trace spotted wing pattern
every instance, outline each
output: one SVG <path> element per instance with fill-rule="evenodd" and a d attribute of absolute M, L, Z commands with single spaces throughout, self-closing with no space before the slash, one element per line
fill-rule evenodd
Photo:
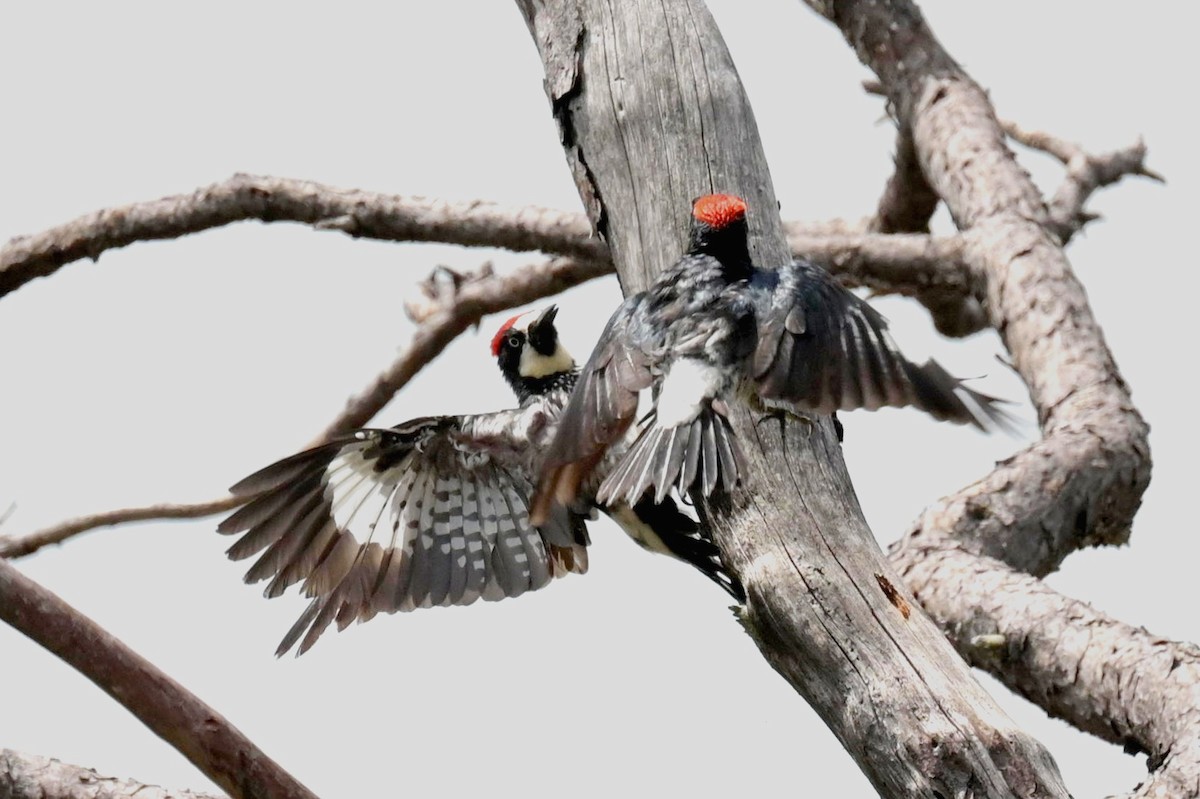
<path fill-rule="evenodd" d="M 758 322 L 759 336 L 750 371 L 760 398 L 792 402 L 798 407 L 820 413 L 862 408 L 873 410 L 886 406 L 913 406 L 940 420 L 971 424 L 982 430 L 1008 426 L 1008 416 L 999 406 L 1000 400 L 969 389 L 932 360 L 919 366 L 905 358 L 889 334 L 886 321 L 875 309 L 845 288 L 822 268 L 800 260 L 777 271 L 757 271 L 749 287 Z"/>
<path fill-rule="evenodd" d="M 542 588 L 555 577 L 587 571 L 587 536 L 582 517 L 556 508 L 539 531 L 530 522 L 527 504 L 533 488 L 524 443 L 510 440 L 522 410 L 468 417 L 433 417 L 417 419 L 389 429 L 367 429 L 287 458 L 252 475 L 232 487 L 233 494 L 255 497 L 219 525 L 220 533 L 242 535 L 227 552 L 233 560 L 259 555 L 246 575 L 247 583 L 270 579 L 264 594 L 274 598 L 299 581 L 313 602 L 281 643 L 277 655 L 286 652 L 299 641 L 302 654 L 335 619 L 340 630 L 356 619 L 365 621 L 378 613 L 497 600 Z"/>

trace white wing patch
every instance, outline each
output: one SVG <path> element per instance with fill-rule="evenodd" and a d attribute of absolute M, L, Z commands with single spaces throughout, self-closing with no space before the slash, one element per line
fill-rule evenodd
<path fill-rule="evenodd" d="M 528 408 L 474 417 L 440 417 L 416 420 L 389 430 L 364 430 L 343 441 L 323 445 L 266 467 L 235 486 L 253 498 L 218 526 L 222 533 L 243 535 L 228 551 L 235 560 L 263 552 L 247 576 L 248 581 L 272 579 L 266 594 L 277 597 L 297 581 L 314 601 L 282 642 L 279 655 L 298 642 L 303 653 L 334 620 L 340 629 L 356 619 L 362 621 L 380 613 L 511 598 L 546 585 L 556 576 L 586 572 L 586 535 L 580 517 L 568 515 L 540 530 L 529 523 L 527 502 L 531 489 L 526 447 L 518 446 L 509 427 L 521 428 Z"/>
<path fill-rule="evenodd" d="M 656 404 L 657 424 L 665 429 L 689 423 L 697 417 L 704 406 L 704 400 L 714 398 L 724 383 L 724 377 L 715 366 L 699 359 L 687 358 L 674 361 L 662 382 L 659 396 Z"/>
<path fill-rule="evenodd" d="M 365 445 L 356 448 L 346 447 L 333 459 L 326 471 L 326 493 L 331 502 L 333 519 L 338 528 L 348 532 L 362 544 L 374 540 L 375 528 L 385 512 L 404 470 L 396 467 L 376 473 L 373 460 L 365 458 Z"/>

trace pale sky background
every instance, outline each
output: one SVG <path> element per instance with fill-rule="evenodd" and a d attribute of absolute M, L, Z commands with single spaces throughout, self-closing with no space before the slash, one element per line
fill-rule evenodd
<path fill-rule="evenodd" d="M 325 638 L 304 658 L 276 660 L 271 652 L 305 603 L 293 594 L 271 602 L 240 581 L 247 564 L 227 562 L 213 519 L 102 530 L 17 564 L 209 702 L 319 795 L 676 796 L 873 795 L 869 785 L 807 705 L 766 664 L 728 612 L 725 595 L 689 568 L 641 552 L 607 522 L 593 525 L 592 572 L 515 601 L 384 617 Z M 9 4 L 1 14 L 0 242 L 100 208 L 178 193 L 245 171 L 397 193 L 579 209 L 544 96 L 538 55 L 512 2 L 241 4 Z M 19 535 L 63 518 L 124 505 L 211 499 L 236 479 L 308 442 L 411 336 L 401 302 L 434 265 L 522 264 L 537 257 L 355 240 L 298 226 L 247 224 L 107 253 L 97 263 L 77 263 L 0 300 L 0 507 L 17 506 L 0 532 Z M 1168 637 L 1200 640 L 1195 601 L 1194 412 L 1181 393 L 1194 355 L 1183 331 L 1196 301 L 1194 218 L 1199 187 L 1193 116 L 1195 12 L 1178 3 L 925 2 L 922 7 L 943 42 L 987 89 L 1004 117 L 1106 150 L 1145 136 L 1166 187 L 1135 179 L 1098 194 L 1090 207 L 1104 215 L 1068 251 L 1152 433 L 1155 474 L 1129 548 L 1075 554 L 1049 583 L 1122 619 Z M 872 210 L 890 169 L 894 131 L 859 84 L 868 74 L 835 30 L 797 2 L 725 0 L 711 4 L 753 102 L 785 218 L 857 217 Z M 190 764 L 85 679 L 6 626 L 0 633 L 0 745 L 176 788 L 212 787 Z M 898 536 L 929 502 L 968 483 L 1026 442 L 931 423 L 912 413 L 847 414 L 845 452 L 868 520 L 884 544 Z M 376 419 L 383 425 L 430 413 L 484 411 L 513 403 L 486 349 L 499 316 L 459 340 Z M 1144 773 L 1144 761 L 1064 726 L 981 675 L 1016 720 L 1050 747 L 1077 798 L 1128 791 Z M 990 332 L 962 342 L 939 339 L 916 304 L 879 301 L 912 358 L 934 354 L 956 374 L 988 374 L 979 387 L 1024 401 L 1024 390 L 993 358 L 1002 348 Z M 565 295 L 559 319 L 566 345 L 582 360 L 620 295 L 611 278 Z M 1053 190 L 1061 172 L 1046 156 L 1020 154 L 1040 184 Z"/>

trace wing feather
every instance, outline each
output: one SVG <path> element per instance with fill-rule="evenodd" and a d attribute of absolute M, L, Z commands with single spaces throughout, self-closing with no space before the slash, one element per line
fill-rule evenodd
<path fill-rule="evenodd" d="M 520 435 L 521 409 L 473 417 L 435 417 L 418 419 L 393 428 L 364 430 L 278 462 L 237 483 L 235 491 L 255 498 L 220 524 L 221 533 L 242 535 L 228 550 L 233 559 L 259 556 L 247 575 L 251 581 L 270 579 L 265 593 L 275 597 L 297 582 L 312 601 L 281 643 L 279 654 L 295 647 L 305 652 L 334 621 L 339 629 L 382 612 L 501 599 L 542 587 L 561 574 L 586 571 L 587 538 L 582 517 L 564 509 L 544 536 L 530 523 L 528 506 L 533 476 L 521 448 L 529 442 L 506 438 Z"/>
<path fill-rule="evenodd" d="M 891 338 L 884 318 L 871 306 L 845 288 L 823 269 L 803 261 L 796 261 L 777 272 L 759 271 L 751 281 L 750 294 L 758 319 L 760 336 L 751 364 L 751 375 L 762 398 L 790 402 L 806 410 L 822 413 L 863 408 L 872 410 L 885 406 L 913 406 L 941 420 L 970 424 L 984 430 L 1007 426 L 1008 418 L 997 399 L 971 390 L 931 361 L 920 367 L 905 358 Z"/>
<path fill-rule="evenodd" d="M 430 519 L 426 515 L 425 510 L 428 505 L 429 486 L 434 477 L 429 471 L 422 471 L 406 509 L 406 517 L 412 533 L 411 539 L 413 568 L 409 586 L 408 598 L 413 607 L 428 607 L 427 600 L 433 580 L 432 553 L 428 550 L 432 540 L 432 532 L 429 528 Z"/>
<path fill-rule="evenodd" d="M 602 459 L 609 447 L 622 439 L 636 417 L 640 392 L 649 387 L 652 381 L 650 358 L 630 337 L 629 324 L 645 295 L 636 295 L 625 302 L 610 319 L 596 347 L 581 371 L 578 381 L 559 420 L 557 431 L 546 452 L 530 512 L 534 524 L 540 526 L 549 518 L 553 504 L 572 507 L 582 482 Z"/>

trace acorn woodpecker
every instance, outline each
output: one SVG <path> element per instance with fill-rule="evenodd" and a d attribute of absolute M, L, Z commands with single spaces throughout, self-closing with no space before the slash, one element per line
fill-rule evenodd
<path fill-rule="evenodd" d="M 527 513 L 535 476 L 579 371 L 560 341 L 554 323 L 556 307 L 509 318 L 491 341 L 491 352 L 521 404 L 517 408 L 478 415 L 421 417 L 387 429 L 361 429 L 270 465 L 232 486 L 232 494 L 254 498 L 218 525 L 222 534 L 243 534 L 227 552 L 235 561 L 262 552 L 246 576 L 247 583 L 270 579 L 264 595 L 274 598 L 299 581 L 312 601 L 275 653 L 281 656 L 300 640 L 299 654 L 308 650 L 333 620 L 341 630 L 354 620 L 365 621 L 377 614 L 514 597 L 546 585 L 554 578 L 587 571 L 589 541 L 584 522 L 592 512 L 596 478 L 572 507 L 557 506 L 535 528 Z M 723 570 L 715 545 L 699 537 L 697 524 L 668 497 L 658 504 L 640 496 L 605 509 L 641 546 L 686 560 L 738 598 L 741 587 Z"/>
<path fill-rule="evenodd" d="M 920 366 L 906 360 L 893 341 L 882 316 L 817 265 L 799 259 L 770 271 L 753 265 L 748 247 L 746 203 L 736 196 L 717 194 L 699 197 L 693 204 L 688 252 L 645 291 L 630 297 L 614 313 L 582 371 L 544 461 L 532 513 L 535 522 L 550 518 L 553 508 L 570 505 L 595 466 L 610 457 L 609 448 L 620 445 L 625 455 L 606 473 L 596 495 L 599 502 L 616 502 L 651 493 L 660 498 L 674 486 L 683 494 L 694 488 L 707 496 L 718 487 L 728 491 L 738 482 L 743 461 L 728 422 L 726 401 L 742 398 L 760 412 L 830 414 L 836 411 L 910 405 L 940 420 L 971 424 L 983 430 L 1003 425 L 1006 417 L 996 399 L 969 389 L 932 360 Z M 654 390 L 654 407 L 640 420 L 628 449 L 623 444 L 636 418 L 640 393 L 649 387 Z"/>

